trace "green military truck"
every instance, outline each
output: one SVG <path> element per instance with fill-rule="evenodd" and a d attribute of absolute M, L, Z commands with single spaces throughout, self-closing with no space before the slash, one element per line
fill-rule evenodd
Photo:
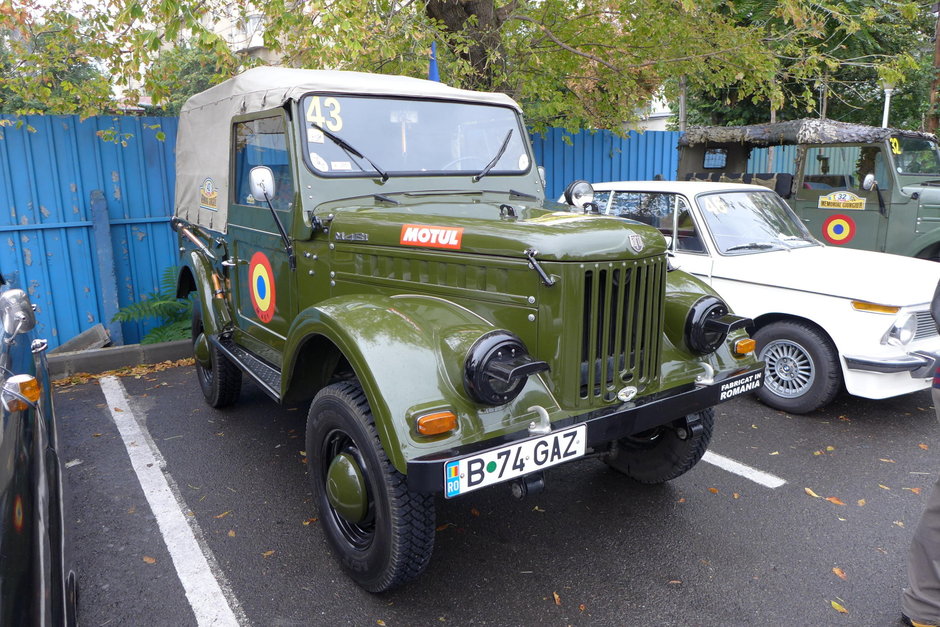
<path fill-rule="evenodd" d="M 940 154 L 935 136 L 926 133 L 845 123 L 820 119 L 801 120 L 734 127 L 692 127 L 680 138 L 679 180 L 705 180 L 761 184 L 776 190 L 804 221 L 815 236 L 831 245 L 885 252 L 940 261 Z"/>
<path fill-rule="evenodd" d="M 179 237 L 178 296 L 195 298 L 192 333 L 198 380 L 208 404 L 219 409 L 236 401 L 245 376 L 280 403 L 310 402 L 306 434 L 308 473 L 324 534 L 346 572 L 367 591 L 383 591 L 417 577 L 427 565 L 435 539 L 435 498 L 454 498 L 497 483 L 508 483 L 517 497 L 542 488 L 546 468 L 593 454 L 639 482 L 663 482 L 686 472 L 700 460 L 711 437 L 714 405 L 760 386 L 764 370 L 744 329 L 747 319 L 736 317 L 704 283 L 669 266 L 663 236 L 648 226 L 546 201 L 519 107 L 506 95 L 465 91 L 418 79 L 342 72 L 259 67 L 190 98 L 181 112 L 177 153 L 175 229 Z"/>

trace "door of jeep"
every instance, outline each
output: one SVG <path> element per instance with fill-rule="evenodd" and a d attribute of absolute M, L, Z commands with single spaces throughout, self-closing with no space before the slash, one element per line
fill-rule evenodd
<path fill-rule="evenodd" d="M 887 232 L 887 206 L 882 210 L 877 192 L 863 190 L 862 182 L 866 174 L 873 173 L 879 183 L 885 204 L 890 202 L 892 179 L 888 170 L 890 163 L 881 145 L 872 144 L 844 144 L 846 145 L 801 146 L 799 150 L 796 189 L 789 202 L 814 236 L 827 244 L 868 250 L 883 251 Z"/>
<path fill-rule="evenodd" d="M 279 368 L 289 324 L 296 314 L 295 273 L 290 270 L 288 255 L 274 217 L 266 201 L 252 196 L 249 181 L 249 173 L 254 166 L 267 166 L 273 171 L 275 187 L 271 203 L 285 229 L 290 230 L 295 196 L 295 176 L 287 130 L 288 123 L 283 109 L 245 118 L 236 118 L 232 128 L 232 179 L 228 229 L 232 258 L 237 262 L 232 277 L 232 303 L 236 321 L 236 342 Z"/>

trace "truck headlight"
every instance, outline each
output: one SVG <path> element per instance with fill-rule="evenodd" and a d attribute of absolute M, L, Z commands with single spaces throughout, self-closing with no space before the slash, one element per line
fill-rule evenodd
<path fill-rule="evenodd" d="M 564 193 L 564 197 L 567 203 L 579 209 L 582 209 L 594 201 L 594 189 L 588 181 L 582 180 L 576 180 L 569 184 Z"/>
<path fill-rule="evenodd" d="M 547 362 L 534 360 L 528 353 L 521 340 L 514 335 L 506 331 L 497 330 L 484 334 L 471 347 L 466 358 L 464 372 L 464 386 L 469 396 L 474 400 L 483 404 L 495 406 L 508 403 L 517 397 L 522 390 L 529 376 L 549 369 Z"/>
<path fill-rule="evenodd" d="M 720 299 L 714 296 L 709 295 L 701 298 L 692 305 L 686 318 L 685 333 L 687 345 L 692 351 L 702 354 L 709 354 L 718 349 L 732 331 L 747 326 L 752 322 L 748 319 L 730 314 L 727 305 Z"/>
<path fill-rule="evenodd" d="M 902 346 L 908 344 L 913 340 L 917 327 L 917 323 L 915 317 L 911 314 L 904 314 L 897 317 L 883 338 L 882 343 L 895 346 Z"/>

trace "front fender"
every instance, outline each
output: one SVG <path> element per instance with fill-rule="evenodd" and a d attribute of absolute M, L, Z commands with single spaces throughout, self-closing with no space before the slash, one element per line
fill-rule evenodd
<path fill-rule="evenodd" d="M 221 294 L 215 294 L 216 289 L 213 277 L 214 272 L 211 262 L 202 254 L 198 251 L 193 250 L 184 255 L 181 260 L 181 266 L 177 281 L 178 285 L 177 292 L 177 297 L 184 297 L 188 292 L 182 293 L 188 285 L 197 292 L 197 298 L 201 306 L 204 332 L 208 335 L 216 335 L 231 324 L 231 318 L 224 299 Z"/>
<path fill-rule="evenodd" d="M 324 345 L 322 340 L 328 340 L 348 362 L 362 386 L 370 405 L 377 431 L 390 461 L 400 472 L 405 472 L 409 459 L 477 441 L 511 429 L 535 416 L 526 409 L 536 404 L 545 407 L 555 418 L 559 417 L 558 405 L 540 378 L 532 376 L 515 402 L 499 407 L 482 407 L 471 400 L 464 389 L 462 379 L 467 351 L 480 336 L 494 329 L 492 324 L 466 309 L 441 298 L 412 295 L 391 296 L 356 295 L 336 297 L 301 312 L 289 331 L 286 346 L 284 390 L 291 386 L 291 379 L 300 376 L 296 367 L 305 351 Z M 451 410 L 458 416 L 458 428 L 454 432 L 437 436 L 423 436 L 417 433 L 414 422 L 422 415 L 439 410 Z M 302 362 L 310 364 L 309 354 Z"/>

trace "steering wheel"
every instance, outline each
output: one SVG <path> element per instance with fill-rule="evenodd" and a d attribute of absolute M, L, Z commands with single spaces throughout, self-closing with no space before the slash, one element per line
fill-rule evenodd
<path fill-rule="evenodd" d="M 481 163 L 482 168 L 483 160 L 479 156 L 469 155 L 456 158 L 444 165 L 441 169 L 443 170 L 447 170 L 461 162 L 467 160 L 476 160 Z"/>

